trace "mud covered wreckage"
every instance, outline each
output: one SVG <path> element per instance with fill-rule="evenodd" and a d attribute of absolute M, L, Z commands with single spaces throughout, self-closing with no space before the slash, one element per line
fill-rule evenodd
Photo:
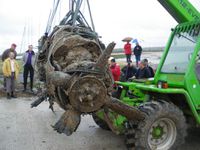
<path fill-rule="evenodd" d="M 38 99 L 30 105 L 31 107 L 35 107 L 43 101 L 48 100 L 50 104 L 50 108 L 53 108 L 53 102 L 56 102 L 65 112 L 53 127 L 57 132 L 67 134 L 65 135 L 70 135 L 76 130 L 80 123 L 81 119 L 81 114 L 91 114 L 103 108 L 107 124 L 111 125 L 107 110 L 110 109 L 130 119 L 139 120 L 143 118 L 143 114 L 136 108 L 127 105 L 112 97 L 112 89 L 113 81 L 111 73 L 108 66 L 108 60 L 115 45 L 115 42 L 110 43 L 104 51 L 101 46 L 102 45 L 90 29 L 85 27 L 75 27 L 68 25 L 57 26 L 49 36 L 43 36 L 41 40 L 42 42 L 42 46 L 40 50 L 37 62 L 37 66 L 39 75 L 39 79 L 45 83 L 45 88 L 40 94 Z"/>
<path fill-rule="evenodd" d="M 37 62 L 37 66 L 40 80 L 44 82 L 45 87 L 36 101 L 32 103 L 32 107 L 36 106 L 44 100 L 48 100 L 52 110 L 54 101 L 58 103 L 65 111 L 53 128 L 60 133 L 64 133 L 69 136 L 76 130 L 80 122 L 81 114 L 91 114 L 97 125 L 103 129 L 108 129 L 115 133 L 125 135 L 125 143 L 128 149 L 146 149 L 150 150 L 155 149 L 160 150 L 177 149 L 184 143 L 187 132 L 187 125 L 195 126 L 200 124 L 200 115 L 199 111 L 200 107 L 199 95 L 200 83 L 199 71 L 200 61 L 200 12 L 187 0 L 175 0 L 171 1 L 163 0 L 158 0 L 173 17 L 179 23 L 172 31 L 162 57 L 156 71 L 154 78 L 141 81 L 134 80 L 131 82 L 117 82 L 118 91 L 112 93 L 112 77 L 107 62 L 116 43 L 111 43 L 104 49 L 94 29 L 94 24 L 91 29 L 87 23 L 84 23 L 84 17 L 79 12 L 82 0 L 74 1 L 77 7 L 67 14 L 65 18 L 61 22 L 59 26 L 55 27 L 51 34 L 47 34 L 41 38 L 41 45 Z M 181 56 L 182 59 L 173 59 L 177 56 Z"/>

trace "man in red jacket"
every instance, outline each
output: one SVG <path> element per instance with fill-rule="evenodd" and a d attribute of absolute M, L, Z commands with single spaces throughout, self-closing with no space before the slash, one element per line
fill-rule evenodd
<path fill-rule="evenodd" d="M 128 40 L 127 42 L 124 46 L 124 52 L 126 56 L 127 62 L 127 63 L 131 62 L 131 58 L 132 52 L 131 45 Z"/>
<path fill-rule="evenodd" d="M 115 58 L 112 57 L 110 60 L 110 69 L 112 73 L 114 81 L 119 81 L 120 79 L 120 74 L 121 74 L 120 70 L 120 66 L 116 63 Z"/>

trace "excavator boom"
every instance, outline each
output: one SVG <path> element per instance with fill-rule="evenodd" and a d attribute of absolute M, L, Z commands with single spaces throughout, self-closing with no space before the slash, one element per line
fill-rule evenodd
<path fill-rule="evenodd" d="M 200 19 L 200 14 L 196 8 L 187 0 L 158 0 L 161 4 L 172 16 L 178 23 L 189 22 L 187 21 L 192 21 Z"/>

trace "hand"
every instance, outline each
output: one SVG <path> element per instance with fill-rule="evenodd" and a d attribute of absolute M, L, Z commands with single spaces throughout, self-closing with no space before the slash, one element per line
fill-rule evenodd
<path fill-rule="evenodd" d="M 131 78 L 128 79 L 136 79 L 136 77 L 134 76 L 131 77 Z"/>
<path fill-rule="evenodd" d="M 129 83 L 130 82 L 134 80 L 135 79 L 137 78 L 134 76 L 128 79 Z"/>

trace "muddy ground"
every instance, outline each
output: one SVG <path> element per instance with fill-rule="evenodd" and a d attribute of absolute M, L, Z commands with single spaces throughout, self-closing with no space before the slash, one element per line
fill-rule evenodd
<path fill-rule="evenodd" d="M 58 120 L 63 111 L 59 107 L 55 106 L 55 113 L 52 113 L 50 109 L 48 109 L 48 103 L 44 102 L 36 108 L 31 109 L 30 104 L 34 99 L 33 97 L 25 98 L 20 98 L 8 100 L 2 97 L 0 99 L 0 150 L 126 150 L 124 143 L 124 137 L 116 135 L 111 132 L 100 129 L 94 122 L 90 116 L 86 116 L 82 117 L 82 121 L 76 133 L 68 137 L 62 134 L 61 135 L 54 131 L 51 126 Z M 200 128 L 189 131 L 188 136 L 185 144 L 181 148 L 181 150 L 200 150 L 200 144 L 199 140 L 200 134 Z"/>

